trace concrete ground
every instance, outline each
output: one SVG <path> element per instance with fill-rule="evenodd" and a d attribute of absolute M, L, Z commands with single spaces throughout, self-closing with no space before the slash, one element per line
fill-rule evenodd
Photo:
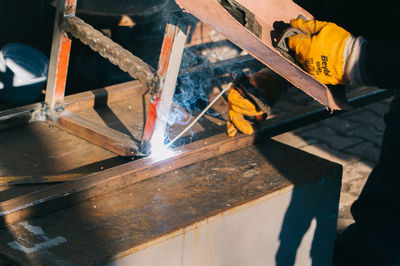
<path fill-rule="evenodd" d="M 343 165 L 343 173 L 337 230 L 338 234 L 354 221 L 350 212 L 351 204 L 356 200 L 362 189 L 367 178 L 377 161 L 379 156 L 380 147 L 384 129 L 383 115 L 388 110 L 390 99 L 386 99 L 358 109 L 307 126 L 275 137 L 274 139 L 318 156 Z"/>

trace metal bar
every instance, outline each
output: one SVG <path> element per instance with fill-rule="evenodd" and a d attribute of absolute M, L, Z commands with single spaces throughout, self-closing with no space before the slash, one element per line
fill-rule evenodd
<path fill-rule="evenodd" d="M 145 148 L 150 143 L 154 133 L 159 134 L 160 142 L 162 143 L 164 139 L 164 135 L 169 112 L 171 106 L 182 57 L 186 41 L 186 35 L 187 25 L 184 23 L 182 18 L 177 18 L 172 14 L 170 21 L 166 26 L 158 67 L 159 85 L 159 89 L 152 92 L 152 97 L 143 133 L 142 143 Z"/>
<path fill-rule="evenodd" d="M 48 123 L 77 136 L 102 147 L 121 156 L 136 156 L 138 150 L 137 143 L 125 134 L 106 126 L 99 125 L 76 114 L 66 110 L 61 113 L 55 118 L 50 117 L 47 121 Z"/>
<path fill-rule="evenodd" d="M 87 45 L 93 50 L 97 52 L 102 56 L 107 59 L 113 64 L 118 66 L 122 70 L 126 72 L 134 78 L 139 80 L 151 88 L 158 86 L 158 79 L 152 67 L 134 55 L 132 53 L 113 41 L 102 33 L 91 26 L 78 17 L 73 16 L 65 18 L 65 25 L 66 31 L 86 45 Z"/>
<path fill-rule="evenodd" d="M 255 135 L 239 135 L 233 138 L 229 138 L 224 133 L 174 149 L 174 155 L 164 158 L 157 159 L 150 156 L 83 177 L 77 180 L 68 183 L 56 185 L 49 188 L 31 193 L 0 203 L 0 215 L 3 226 L 21 221 L 30 217 L 41 215 L 76 203 L 144 180 L 181 167 L 198 162 L 239 149 L 258 142 L 264 141 L 275 135 L 325 118 L 333 114 L 319 104 L 314 105 L 282 116 L 267 120 L 260 124 L 264 127 L 257 130 Z M 354 106 L 359 107 L 373 101 L 391 96 L 390 92 L 374 88 L 364 88 L 349 95 L 350 101 Z M 336 111 L 333 115 L 340 113 Z"/>
<path fill-rule="evenodd" d="M 0 179 L 0 185 L 18 185 L 23 184 L 21 185 L 33 184 L 56 183 L 70 181 L 78 179 L 78 178 L 88 174 L 90 173 L 65 173 L 63 174 L 50 175 L 46 175 L 40 176 L 41 175 L 27 176 L 2 176 Z"/>
<path fill-rule="evenodd" d="M 58 0 L 57 5 L 54 27 L 50 61 L 47 85 L 46 90 L 45 102 L 50 110 L 54 110 L 56 106 L 61 105 L 64 98 L 67 74 L 71 44 L 71 40 L 65 31 L 63 23 L 65 16 L 73 16 L 75 13 L 77 0 Z"/>
<path fill-rule="evenodd" d="M 35 119 L 36 115 L 40 111 L 42 107 L 42 103 L 38 103 L 29 105 L 26 106 L 13 108 L 8 110 L 0 111 L 0 130 L 8 129 L 11 128 L 23 125 L 32 122 L 40 120 L 41 119 Z M 44 122 L 45 118 L 43 118 Z"/>

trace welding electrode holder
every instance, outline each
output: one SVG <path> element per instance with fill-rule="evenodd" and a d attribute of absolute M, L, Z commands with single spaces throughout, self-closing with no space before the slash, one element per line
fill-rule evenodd
<path fill-rule="evenodd" d="M 236 70 L 231 72 L 231 76 L 234 84 L 235 84 L 235 88 L 241 95 L 243 97 L 250 101 L 255 107 L 258 112 L 263 112 L 263 114 L 255 117 L 255 119 L 252 117 L 245 117 L 251 121 L 256 120 L 253 122 L 259 122 L 263 121 L 267 118 L 270 113 L 271 108 L 269 102 L 268 104 L 268 99 L 265 98 L 259 93 L 260 89 L 256 88 L 250 83 L 249 78 L 242 70 Z"/>

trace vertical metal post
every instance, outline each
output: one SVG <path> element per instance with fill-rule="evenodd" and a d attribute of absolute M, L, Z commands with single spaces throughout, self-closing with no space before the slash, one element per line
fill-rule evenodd
<path fill-rule="evenodd" d="M 46 90 L 45 102 L 50 110 L 54 110 L 55 106 L 62 104 L 64 97 L 67 74 L 71 44 L 71 40 L 64 29 L 64 17 L 69 16 L 75 16 L 77 0 L 58 0 L 57 4 L 54 27 L 50 61 L 47 85 Z"/>
<path fill-rule="evenodd" d="M 159 91 L 153 94 L 148 113 L 142 140 L 144 146 L 152 140 L 154 134 L 159 134 L 160 142 L 163 143 L 168 116 L 172 102 L 181 61 L 186 41 L 187 25 L 184 20 L 173 15 L 166 27 L 158 66 L 159 86 Z"/>

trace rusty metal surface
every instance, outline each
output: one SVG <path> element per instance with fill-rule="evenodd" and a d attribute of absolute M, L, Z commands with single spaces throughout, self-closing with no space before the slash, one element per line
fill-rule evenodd
<path fill-rule="evenodd" d="M 67 242 L 47 249 L 58 258 L 74 264 L 85 265 L 92 263 L 98 265 L 107 262 L 113 255 L 127 251 L 152 240 L 233 208 L 252 201 L 275 192 L 286 191 L 310 183 L 315 183 L 322 177 L 336 180 L 340 183 L 341 166 L 275 141 L 269 141 L 257 146 L 250 146 L 246 148 L 166 173 L 155 178 L 126 187 L 83 202 L 79 204 L 26 222 L 42 228 L 49 238 L 64 237 Z M 23 264 L 37 265 L 51 265 L 53 257 L 41 256 L 34 252 L 26 254 L 12 248 L 7 244 L 15 240 L 17 236 L 25 237 L 26 233 L 21 224 L 16 224 L 0 231 L 0 252 Z M 46 240 L 27 238 L 32 247 Z"/>
<path fill-rule="evenodd" d="M 133 55 L 132 53 L 113 41 L 102 33 L 91 26 L 78 17 L 73 16 L 65 18 L 65 27 L 68 32 L 105 58 L 109 60 L 113 64 L 118 66 L 122 70 L 126 72 L 134 78 L 139 80 L 151 88 L 154 88 L 158 86 L 158 78 L 153 69 L 141 59 Z"/>

